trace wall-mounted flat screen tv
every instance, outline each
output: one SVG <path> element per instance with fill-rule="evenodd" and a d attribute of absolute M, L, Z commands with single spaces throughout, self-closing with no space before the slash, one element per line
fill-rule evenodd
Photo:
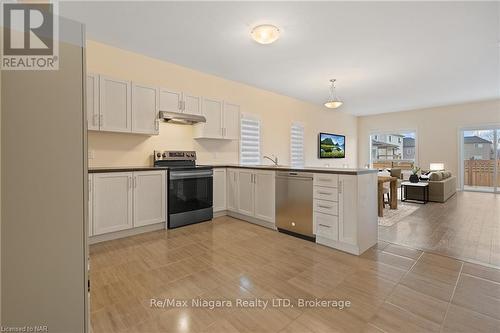
<path fill-rule="evenodd" d="M 319 133 L 318 139 L 319 137 L 318 150 L 319 158 L 345 158 L 345 136 L 341 135 L 326 133 Z"/>

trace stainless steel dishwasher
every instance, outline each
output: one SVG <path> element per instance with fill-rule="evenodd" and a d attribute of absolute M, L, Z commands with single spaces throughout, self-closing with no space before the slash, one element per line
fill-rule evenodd
<path fill-rule="evenodd" d="M 314 240 L 313 227 L 313 174 L 302 172 L 277 172 L 276 177 L 276 225 L 279 231 L 310 240 Z"/>

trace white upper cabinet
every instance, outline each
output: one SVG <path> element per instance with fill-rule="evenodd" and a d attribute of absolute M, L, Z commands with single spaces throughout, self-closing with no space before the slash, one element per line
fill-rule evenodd
<path fill-rule="evenodd" d="M 160 111 L 177 112 L 182 112 L 182 92 L 178 92 L 173 90 L 161 88 L 160 91 L 160 99 L 159 104 L 160 102 L 159 109 Z"/>
<path fill-rule="evenodd" d="M 166 207 L 165 174 L 164 170 L 157 171 L 133 172 L 133 183 L 134 193 L 133 198 L 134 216 L 133 223 L 134 227 L 144 226 L 146 225 L 164 222 L 166 221 L 165 216 Z"/>
<path fill-rule="evenodd" d="M 132 177 L 132 172 L 121 173 L 120 171 L 115 173 L 101 173 L 93 175 L 93 234 L 95 235 L 132 228 L 133 222 L 132 214 L 133 210 L 132 206 L 133 202 Z"/>
<path fill-rule="evenodd" d="M 183 108 L 182 112 L 188 114 L 198 115 L 202 115 L 201 101 L 201 97 L 185 93 L 183 93 L 183 102 L 182 104 Z"/>
<path fill-rule="evenodd" d="M 229 102 L 224 102 L 223 123 L 223 133 L 225 139 L 235 140 L 239 139 L 240 111 L 240 106 Z"/>
<path fill-rule="evenodd" d="M 86 100 L 87 118 L 88 130 L 99 130 L 99 76 L 92 73 L 88 73 L 86 80 Z"/>
<path fill-rule="evenodd" d="M 159 110 L 162 111 L 191 114 L 198 115 L 202 115 L 201 97 L 187 93 L 180 92 L 168 89 L 160 88 L 160 105 Z"/>
<path fill-rule="evenodd" d="M 159 120 L 158 116 L 159 102 L 159 92 L 158 88 L 136 83 L 132 83 L 132 132 L 136 133 L 151 134 L 159 134 Z"/>
<path fill-rule="evenodd" d="M 202 113 L 206 119 L 206 123 L 200 123 L 196 125 L 196 138 L 203 138 L 222 139 L 223 137 L 222 121 L 223 117 L 223 101 L 215 99 L 203 98 L 202 101 Z"/>
<path fill-rule="evenodd" d="M 132 125 L 131 90 L 131 82 L 129 81 L 112 78 L 101 75 L 99 85 L 100 105 L 100 129 L 104 131 L 123 132 L 132 132 Z"/>
<path fill-rule="evenodd" d="M 195 138 L 238 140 L 240 135 L 239 131 L 240 123 L 240 105 L 212 98 L 204 98 L 198 95 L 177 91 L 96 74 L 88 73 L 86 80 L 86 97 L 88 130 L 120 132 L 154 135 L 159 135 L 159 111 L 199 115 L 203 115 L 207 122 L 195 124 Z"/>
<path fill-rule="evenodd" d="M 195 126 L 195 138 L 220 139 L 237 140 L 239 137 L 239 132 L 240 108 L 238 105 L 215 99 L 203 98 L 202 101 L 202 113 L 206 119 L 206 123 L 200 123 Z"/>

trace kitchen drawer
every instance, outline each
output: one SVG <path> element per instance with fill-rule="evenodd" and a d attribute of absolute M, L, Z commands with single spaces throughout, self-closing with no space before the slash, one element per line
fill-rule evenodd
<path fill-rule="evenodd" d="M 316 236 L 320 236 L 335 240 L 338 240 L 338 217 L 321 213 L 315 212 L 314 215 L 314 220 L 315 226 Z"/>
<path fill-rule="evenodd" d="M 314 176 L 313 185 L 318 186 L 330 187 L 334 187 L 334 188 L 338 187 L 338 175 L 336 174 L 314 174 Z"/>
<path fill-rule="evenodd" d="M 313 198 L 316 199 L 332 201 L 338 202 L 338 192 L 337 188 L 326 187 L 318 186 L 314 186 L 313 193 Z"/>
<path fill-rule="evenodd" d="M 314 199 L 313 201 L 314 211 L 326 214 L 333 215 L 338 215 L 338 203 L 336 202 L 328 201 L 324 200 Z"/>

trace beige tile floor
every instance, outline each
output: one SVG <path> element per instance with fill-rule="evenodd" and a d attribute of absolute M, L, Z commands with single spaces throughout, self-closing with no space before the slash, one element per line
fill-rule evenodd
<path fill-rule="evenodd" d="M 402 205 L 412 205 L 417 208 L 411 215 L 402 217 L 400 221 L 389 227 L 379 226 L 379 239 L 384 241 L 439 254 L 467 261 L 494 266 L 500 269 L 500 194 L 469 192 L 459 192 L 445 203 L 429 203 L 425 205 L 406 203 L 398 203 Z"/>
<path fill-rule="evenodd" d="M 213 221 L 174 230 L 164 230 L 98 244 L 91 246 L 91 319 L 93 332 L 356 332 L 500 332 L 500 271 L 490 268 L 383 242 L 360 257 L 351 255 L 228 217 L 221 217 Z M 175 298 L 180 299 L 199 298 L 209 300 L 264 299 L 283 298 L 292 300 L 294 307 L 269 307 L 265 309 L 226 307 L 212 310 L 205 308 L 155 308 L 150 306 L 150 299 Z M 297 306 L 297 299 L 349 300 L 352 306 L 343 308 L 301 308 Z"/>

